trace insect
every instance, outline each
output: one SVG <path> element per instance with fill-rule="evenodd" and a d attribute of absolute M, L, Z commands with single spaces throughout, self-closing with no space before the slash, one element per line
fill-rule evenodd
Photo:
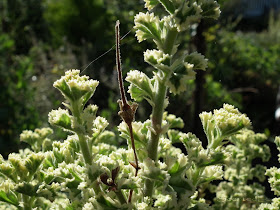
<path fill-rule="evenodd" d="M 125 93 L 122 76 L 121 62 L 120 49 L 120 23 L 118 19 L 116 22 L 115 30 L 116 38 L 116 65 L 118 73 L 118 80 L 121 98 L 122 99 L 118 101 L 120 107 L 120 111 L 118 113 L 123 120 L 127 125 L 128 126 L 131 140 L 132 147 L 134 154 L 135 163 L 130 162 L 130 163 L 135 169 L 135 176 L 137 176 L 139 168 L 138 164 L 138 160 L 136 152 L 134 138 L 133 133 L 132 122 L 134 121 L 135 115 L 138 105 L 137 103 L 133 103 L 129 106 Z M 133 190 L 130 190 L 130 194 L 127 202 L 131 202 Z"/>

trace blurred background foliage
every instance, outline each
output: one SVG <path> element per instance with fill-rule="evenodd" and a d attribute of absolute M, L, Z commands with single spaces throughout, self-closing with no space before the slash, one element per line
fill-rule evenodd
<path fill-rule="evenodd" d="M 115 68 L 114 41 L 114 30 L 115 22 L 118 18 L 121 23 L 121 35 L 126 35 L 121 45 L 123 69 L 124 74 L 131 69 L 140 69 L 150 75 L 149 66 L 143 62 L 143 51 L 154 43 L 138 43 L 134 37 L 133 22 L 134 15 L 143 10 L 144 0 L 129 1 L 121 0 L 59 0 L 0 0 L 0 85 L 1 89 L 0 102 L 0 153 L 5 157 L 12 151 L 17 151 L 20 146 L 18 136 L 23 129 L 33 129 L 37 127 L 47 126 L 47 113 L 61 105 L 62 98 L 52 86 L 53 82 L 61 76 L 67 69 L 80 69 L 92 78 L 99 80 L 100 84 L 91 102 L 99 105 L 99 114 L 109 120 L 111 128 L 119 124 L 120 120 L 117 114 L 119 108 L 116 102 L 119 97 L 119 93 Z M 256 131 L 269 133 L 273 135 L 279 134 L 279 128 L 274 119 L 275 101 L 279 83 L 280 67 L 279 63 L 280 45 L 280 20 L 276 12 L 272 13 L 268 11 L 262 17 L 247 19 L 238 5 L 242 0 L 219 0 L 222 7 L 222 17 L 217 21 L 206 21 L 193 25 L 187 34 L 179 38 L 182 42 L 180 49 L 190 52 L 199 51 L 209 59 L 209 69 L 204 73 L 198 74 L 198 80 L 190 82 L 189 91 L 179 96 L 169 95 L 170 105 L 167 111 L 182 117 L 186 124 L 185 131 L 191 131 L 202 137 L 201 125 L 197 117 L 202 110 L 210 110 L 221 107 L 223 103 L 231 103 L 250 116 Z M 137 120 L 143 120 L 149 117 L 150 109 L 147 104 L 141 103 L 137 115 Z M 60 130 L 55 138 L 60 139 L 65 137 Z M 99 58 L 99 56 L 108 51 L 108 53 Z"/>

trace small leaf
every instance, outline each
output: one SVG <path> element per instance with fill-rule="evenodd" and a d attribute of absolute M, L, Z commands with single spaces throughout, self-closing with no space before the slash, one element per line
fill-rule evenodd
<path fill-rule="evenodd" d="M 31 196 L 36 196 L 37 194 L 37 190 L 38 190 L 40 185 L 38 184 L 35 185 L 30 183 L 24 182 L 22 182 L 18 184 L 15 188 L 16 192 L 26 195 Z"/>
<path fill-rule="evenodd" d="M 193 70 L 193 64 L 186 63 L 180 62 L 180 58 L 179 60 L 172 64 L 171 68 L 173 72 L 170 78 L 167 82 L 168 87 L 169 87 L 171 92 L 175 94 L 177 94 L 181 92 L 186 91 L 189 83 L 188 84 L 189 81 L 194 79 L 196 74 Z"/>
<path fill-rule="evenodd" d="M 17 206 L 19 205 L 19 202 L 17 197 L 15 193 L 11 191 L 10 191 L 7 193 L 1 190 L 0 193 L 0 201 L 1 201 Z"/>
<path fill-rule="evenodd" d="M 216 19 L 220 16 L 220 12 L 219 5 L 217 2 L 218 1 L 210 0 L 202 0 L 201 3 L 201 8 L 203 12 L 200 14 L 205 18 L 211 18 Z"/>
<path fill-rule="evenodd" d="M 136 29 L 136 35 L 139 42 L 142 42 L 143 40 L 150 39 L 154 39 L 158 44 L 162 44 L 161 41 L 161 31 L 160 22 L 159 18 L 152 13 L 148 13 L 148 11 L 145 15 L 145 13 L 139 13 L 139 14 L 135 16 L 135 21 L 134 19 L 135 24 L 134 28 Z"/>
<path fill-rule="evenodd" d="M 175 10 L 175 8 L 173 4 L 170 0 L 160 0 L 158 1 L 162 4 L 166 11 L 170 13 L 170 14 L 174 14 Z"/>
<path fill-rule="evenodd" d="M 194 65 L 193 68 L 194 69 L 206 70 L 207 66 L 207 59 L 205 59 L 205 57 L 199 53 L 195 52 L 193 53 L 192 53 L 186 56 L 184 60 L 186 62 Z"/>
<path fill-rule="evenodd" d="M 142 72 L 135 70 L 129 72 L 126 78 L 126 81 L 130 82 L 131 84 L 128 91 L 135 100 L 141 101 L 143 98 L 153 101 L 154 96 L 154 92 L 152 82 L 150 78 L 145 74 Z"/>
<path fill-rule="evenodd" d="M 39 153 L 32 153 L 32 154 L 28 156 L 28 157 L 25 161 L 25 166 L 28 170 L 29 172 L 29 176 L 34 174 L 37 170 L 41 164 L 44 159 L 44 155 Z"/>
<path fill-rule="evenodd" d="M 118 189 L 136 189 L 137 187 L 137 186 L 134 180 L 128 179 L 124 179 L 126 180 L 120 180 L 118 183 Z"/>
<path fill-rule="evenodd" d="M 169 139 L 170 139 L 172 143 L 177 143 L 181 142 L 180 139 L 181 135 L 180 134 L 181 132 L 177 130 L 171 129 L 169 129 L 167 133 Z"/>
<path fill-rule="evenodd" d="M 149 9 L 147 10 L 152 10 L 158 3 L 159 5 L 159 1 L 157 0 L 145 0 L 146 4 L 145 2 L 145 8 Z"/>

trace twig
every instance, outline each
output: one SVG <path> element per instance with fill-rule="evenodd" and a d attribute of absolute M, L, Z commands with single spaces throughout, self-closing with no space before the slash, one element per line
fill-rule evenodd
<path fill-rule="evenodd" d="M 126 124 L 128 125 L 131 140 L 132 148 L 134 152 L 135 165 L 134 163 L 129 163 L 136 169 L 135 174 L 135 176 L 137 176 L 139 168 L 138 163 L 138 159 L 137 157 L 135 145 L 133 133 L 132 123 L 134 120 L 136 110 L 138 106 L 138 104 L 134 103 L 131 105 L 128 104 L 127 99 L 125 93 L 122 76 L 121 62 L 120 49 L 120 26 L 119 28 L 120 23 L 118 19 L 115 26 L 116 42 L 116 63 L 118 74 L 118 80 L 121 98 L 121 100 L 118 100 L 121 112 L 120 110 L 118 113 Z M 129 195 L 128 202 L 130 203 L 132 199 L 133 189 L 131 189 Z"/>

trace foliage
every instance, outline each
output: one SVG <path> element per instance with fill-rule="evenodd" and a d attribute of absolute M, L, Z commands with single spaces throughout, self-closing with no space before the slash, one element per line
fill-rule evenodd
<path fill-rule="evenodd" d="M 253 131 L 244 129 L 238 134 L 231 137 L 230 140 L 233 144 L 227 145 L 224 151 L 230 155 L 226 164 L 225 169 L 224 181 L 220 182 L 218 186 L 212 186 L 213 193 L 216 191 L 215 204 L 213 205 L 214 209 L 257 209 L 260 204 L 268 200 L 265 196 L 265 189 L 260 183 L 256 182 L 249 184 L 249 181 L 255 178 L 260 182 L 264 182 L 266 167 L 259 164 L 253 166 L 252 161 L 257 158 L 261 158 L 264 161 L 268 161 L 270 157 L 270 150 L 268 146 L 261 144 L 268 138 L 263 134 L 257 133 L 256 135 Z"/>
<path fill-rule="evenodd" d="M 279 168 L 275 167 L 270 167 L 272 168 L 267 169 L 265 175 L 266 175 L 270 178 L 268 180 L 270 184 L 272 190 L 276 196 L 279 196 Z M 278 209 L 280 207 L 279 198 L 280 197 L 277 197 L 273 199 L 272 200 L 270 203 L 265 203 L 261 204 L 259 209 L 262 210 L 274 209 Z M 277 136 L 275 139 L 275 143 L 277 147 L 278 151 L 280 151 L 280 137 Z M 278 160 L 280 163 L 280 157 L 278 153 Z"/>
<path fill-rule="evenodd" d="M 143 121 L 134 121 L 129 125 L 126 115 L 136 103 L 132 102 L 125 104 L 123 99 L 120 103 L 121 110 L 118 114 L 125 120 L 118 125 L 119 136 L 127 141 L 127 145 L 121 145 L 114 133 L 106 129 L 108 121 L 97 114 L 98 106 L 88 103 L 95 92 L 99 82 L 81 74 L 80 70 L 69 70 L 58 80 L 54 82 L 54 87 L 59 90 L 65 100 L 61 103 L 65 106 L 49 112 L 49 123 L 64 130 L 68 137 L 64 140 L 51 139 L 51 135 L 54 131 L 50 128 L 35 129 L 34 131 L 24 130 L 20 136 L 20 140 L 29 144 L 31 148 L 9 155 L 7 161 L 0 155 L 0 201 L 20 209 L 145 209 L 206 209 L 211 208 L 202 197 L 198 195 L 199 190 L 214 180 L 222 180 L 224 175 L 229 185 L 242 175 L 239 184 L 245 186 L 247 180 L 257 177 L 262 181 L 264 176 L 258 172 L 266 170 L 261 166 L 251 167 L 251 161 L 260 154 L 266 161 L 269 157 L 268 147 L 259 145 L 266 138 L 261 134 L 255 134 L 247 129 L 252 126 L 249 118 L 232 105 L 226 104 L 212 112 L 203 112 L 199 115 L 207 141 L 207 147 L 203 147 L 201 142 L 193 133 L 184 133 L 179 130 L 185 126 L 183 120 L 165 111 L 168 105 L 167 93 L 179 94 L 188 90 L 189 82 L 194 80 L 197 70 L 206 70 L 207 62 L 203 55 L 196 52 L 188 53 L 179 53 L 177 38 L 183 35 L 191 24 L 205 18 L 218 18 L 220 12 L 218 3 L 213 0 L 194 0 L 190 1 L 170 0 L 145 0 L 145 6 L 149 11 L 145 13 L 141 12 L 134 17 L 137 41 L 141 42 L 147 40 L 153 41 L 156 49 L 147 49 L 144 53 L 144 60 L 153 68 L 150 76 L 139 70 L 129 71 L 125 80 L 130 83 L 128 91 L 132 99 L 139 103 L 146 100 L 152 110 L 150 118 Z M 188 154 L 183 153 L 181 149 L 175 147 L 174 143 L 182 143 Z M 161 7 L 166 13 L 152 12 L 155 7 Z M 249 194 L 238 194 L 238 185 L 235 190 L 240 198 Z M 121 94 L 124 87 L 119 79 Z M 245 170 L 239 172 L 238 163 Z M 259 189 L 259 185 L 253 185 L 252 189 Z M 246 177 L 248 171 L 253 174 Z M 120 71 L 120 61 L 117 65 Z"/>
<path fill-rule="evenodd" d="M 31 82 L 30 78 L 33 73 L 33 66 L 30 57 L 22 55 L 14 55 L 15 51 L 15 40 L 8 34 L 3 32 L 1 25 L 0 27 L 0 76 L 1 91 L 0 98 L 0 111 L 1 115 L 0 122 L 1 127 L 0 152 L 5 155 L 8 155 L 8 151 L 4 151 L 4 148 L 15 151 L 17 150 L 16 142 L 14 141 L 9 142 L 8 140 L 16 139 L 15 138 L 22 129 L 34 129 L 38 124 L 38 114 L 35 110 L 32 98 L 34 95 L 34 91 L 33 87 L 29 85 Z M 23 116 L 30 112 L 30 118 L 26 118 Z M 0 21 L 2 18 L 0 15 Z"/>
<path fill-rule="evenodd" d="M 236 23 L 232 23 L 225 26 L 219 24 L 211 27 L 204 33 L 207 43 L 207 52 L 206 54 L 209 59 L 209 66 L 213 80 L 220 83 L 223 88 L 230 94 L 236 94 L 233 98 L 235 102 L 239 101 L 239 104 L 234 104 L 249 115 L 254 123 L 254 126 L 257 130 L 262 131 L 267 128 L 273 131 L 273 120 L 272 120 L 274 105 L 279 83 L 279 61 L 278 56 L 280 48 L 277 29 L 279 24 L 279 19 L 275 16 L 271 15 L 268 29 L 260 33 L 250 32 L 235 31 L 235 27 Z M 272 111 L 263 112 L 264 109 Z M 261 107 L 255 105 L 262 104 Z M 219 94 L 224 91 L 218 91 Z"/>

